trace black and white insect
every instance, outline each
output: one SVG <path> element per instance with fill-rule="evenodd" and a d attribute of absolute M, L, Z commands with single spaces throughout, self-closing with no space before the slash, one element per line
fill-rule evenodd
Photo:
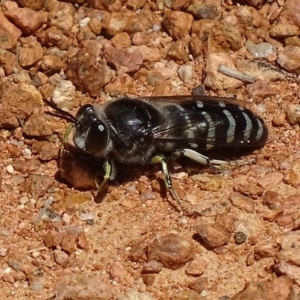
<path fill-rule="evenodd" d="M 58 108 L 51 102 L 46 102 L 64 118 L 70 121 L 75 128 L 73 139 L 75 146 L 85 152 L 89 153 L 98 158 L 105 158 L 105 176 L 98 189 L 99 193 L 103 189 L 107 181 L 115 178 L 115 162 L 122 164 L 135 164 L 160 163 L 165 179 L 166 186 L 175 200 L 179 202 L 179 198 L 172 185 L 166 159 L 170 156 L 185 156 L 201 164 L 222 164 L 224 161 L 210 159 L 202 154 L 213 148 L 260 148 L 266 143 L 268 136 L 268 131 L 264 121 L 250 110 L 226 98 L 203 96 L 194 96 L 175 96 L 132 98 L 124 97 L 114 101 L 109 101 L 102 104 L 88 104 L 81 107 L 75 116 Z"/>

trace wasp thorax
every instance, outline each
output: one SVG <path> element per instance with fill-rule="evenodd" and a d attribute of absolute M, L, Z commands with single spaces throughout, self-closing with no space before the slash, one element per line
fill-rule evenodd
<path fill-rule="evenodd" d="M 105 150 L 107 145 L 109 136 L 107 128 L 104 122 L 101 121 L 97 115 L 92 105 L 84 105 L 78 110 L 76 117 L 77 122 L 76 127 L 76 131 L 73 137 L 74 144 L 80 149 L 87 151 L 93 154 L 97 154 Z"/>

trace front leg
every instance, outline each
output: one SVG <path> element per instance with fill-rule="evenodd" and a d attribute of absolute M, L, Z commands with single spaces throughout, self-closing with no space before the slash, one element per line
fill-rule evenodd
<path fill-rule="evenodd" d="M 113 161 L 106 160 L 103 166 L 104 168 L 105 174 L 100 184 L 99 183 L 99 176 L 96 175 L 95 182 L 97 189 L 95 200 L 96 203 L 98 203 L 102 202 L 103 198 L 105 195 L 107 191 L 108 186 L 107 182 L 115 177 L 116 170 L 115 172 L 115 165 Z"/>
<path fill-rule="evenodd" d="M 65 149 L 65 145 L 67 142 L 71 132 L 74 127 L 74 124 L 70 123 L 69 123 L 65 132 L 62 138 L 62 143 L 60 147 L 59 154 L 59 163 L 61 167 L 61 163 L 63 155 Z"/>

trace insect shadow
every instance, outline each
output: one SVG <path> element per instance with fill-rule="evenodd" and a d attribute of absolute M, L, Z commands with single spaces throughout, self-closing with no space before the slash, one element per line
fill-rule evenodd
<path fill-rule="evenodd" d="M 55 174 L 55 178 L 58 182 L 66 184 L 70 188 L 75 187 L 76 190 L 95 190 L 94 201 L 97 203 L 101 203 L 106 195 L 107 189 L 104 189 L 100 194 L 96 194 L 97 187 L 96 182 L 98 178 L 101 181 L 105 173 L 103 167 L 105 160 L 97 158 L 91 154 L 79 150 L 75 147 L 69 144 L 64 144 L 64 150 L 57 162 L 59 171 Z M 160 192 L 163 197 L 165 197 L 167 193 L 163 179 L 156 176 L 156 172 L 160 170 L 159 166 L 156 164 L 138 165 L 131 165 L 127 168 L 123 165 L 116 162 L 116 168 L 121 171 L 116 173 L 116 178 L 112 181 L 110 181 L 108 188 L 113 188 L 125 183 L 139 179 L 142 175 L 146 175 L 150 180 L 158 180 L 160 187 Z M 171 170 L 174 171 L 172 162 L 171 164 Z"/>
<path fill-rule="evenodd" d="M 69 144 L 64 145 L 64 150 L 59 160 L 57 161 L 59 169 L 55 175 L 55 179 L 59 182 L 66 184 L 69 188 L 74 187 L 78 190 L 96 190 L 97 188 L 95 178 L 103 179 L 104 173 L 103 165 L 105 161 L 104 159 L 100 159 Z M 156 174 L 160 170 L 160 166 L 156 164 L 131 165 L 126 169 L 123 165 L 116 162 L 116 168 L 123 171 L 117 172 L 115 180 L 110 181 L 109 187 L 113 188 L 125 183 L 138 179 L 141 175 L 146 175 L 150 181 L 155 180 L 159 183 L 159 191 L 162 197 L 165 198 L 167 194 L 164 178 Z M 219 174 L 223 172 L 219 167 L 208 165 L 204 166 L 186 157 L 180 157 L 175 159 L 169 158 L 168 163 L 171 175 L 183 171 L 190 175 L 202 173 Z M 254 151 L 251 149 L 236 149 L 217 149 L 208 151 L 208 154 L 217 159 L 227 160 L 238 159 Z M 103 194 L 95 195 L 94 201 L 98 203 L 102 202 L 106 194 L 107 190 L 103 190 Z M 231 168 L 228 164 L 228 170 Z"/>

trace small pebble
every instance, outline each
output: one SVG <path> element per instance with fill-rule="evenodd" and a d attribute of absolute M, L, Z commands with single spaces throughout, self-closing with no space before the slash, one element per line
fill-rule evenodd
<path fill-rule="evenodd" d="M 181 223 L 185 225 L 186 223 L 187 225 L 188 221 L 186 218 L 182 218 L 181 221 Z"/>
<path fill-rule="evenodd" d="M 261 113 L 265 113 L 266 109 L 266 107 L 264 103 L 259 103 L 257 106 L 257 110 Z"/>
<path fill-rule="evenodd" d="M 91 212 L 86 212 L 88 213 L 83 213 L 80 215 L 80 219 L 84 221 L 86 221 L 94 219 L 94 214 Z"/>
<path fill-rule="evenodd" d="M 40 256 L 40 252 L 38 251 L 33 251 L 31 255 L 32 255 L 33 258 L 36 258 Z"/>
<path fill-rule="evenodd" d="M 36 291 L 41 291 L 43 288 L 43 286 L 41 282 L 39 281 L 33 281 L 29 287 L 31 290 Z"/>
<path fill-rule="evenodd" d="M 32 155 L 32 153 L 30 149 L 26 148 L 23 150 L 24 155 Z"/>
<path fill-rule="evenodd" d="M 161 29 L 161 25 L 159 24 L 153 24 L 152 29 L 152 30 L 156 32 L 156 31 L 160 31 Z"/>
<path fill-rule="evenodd" d="M 6 171 L 10 174 L 12 174 L 14 171 L 14 167 L 11 165 L 9 165 L 6 167 Z"/>
<path fill-rule="evenodd" d="M 7 255 L 7 253 L 8 249 L 6 248 L 0 248 L 0 256 L 3 257 Z"/>
<path fill-rule="evenodd" d="M 192 94 L 192 95 L 199 96 L 204 96 L 206 95 L 205 86 L 204 84 L 201 84 L 199 85 L 194 88 L 193 87 Z"/>
<path fill-rule="evenodd" d="M 261 58 L 266 57 L 271 54 L 274 53 L 276 53 L 276 49 L 272 44 L 263 42 L 263 43 L 256 44 L 251 42 L 252 41 L 248 40 L 245 46 L 246 48 L 251 54 L 254 58 Z"/>
<path fill-rule="evenodd" d="M 130 185 L 127 187 L 127 191 L 130 192 L 135 192 L 136 191 L 136 187 L 132 185 Z"/>
<path fill-rule="evenodd" d="M 87 17 L 83 19 L 79 22 L 79 26 L 81 27 L 85 27 L 90 21 L 90 18 L 88 17 Z"/>
<path fill-rule="evenodd" d="M 71 216 L 66 213 L 64 213 L 63 216 L 63 218 L 62 218 L 65 224 L 69 224 L 71 219 Z"/>
<path fill-rule="evenodd" d="M 28 197 L 21 197 L 19 201 L 21 203 L 19 204 L 25 205 L 28 201 L 29 200 Z"/>
<path fill-rule="evenodd" d="M 3 236 L 9 236 L 11 234 L 9 230 L 3 229 L 2 228 L 1 233 Z"/>
<path fill-rule="evenodd" d="M 155 197 L 155 196 L 152 192 L 148 191 L 141 192 L 141 196 L 140 194 L 142 200 L 147 200 L 156 198 Z"/>
<path fill-rule="evenodd" d="M 41 277 L 45 274 L 44 273 L 43 269 L 39 268 L 37 268 L 37 269 L 33 271 L 33 275 L 36 277 Z"/>
<path fill-rule="evenodd" d="M 183 65 L 185 66 L 181 66 L 178 70 L 178 74 L 179 76 L 183 81 L 183 82 L 187 83 L 192 79 L 193 71 L 193 67 L 189 65 Z"/>
<path fill-rule="evenodd" d="M 94 225 L 94 219 L 88 219 L 87 221 L 86 219 L 86 224 L 91 226 Z"/>
<path fill-rule="evenodd" d="M 206 297 L 207 297 L 209 293 L 208 292 L 207 290 L 203 290 L 200 294 L 201 296 Z"/>
<path fill-rule="evenodd" d="M 247 239 L 247 235 L 245 233 L 241 232 L 237 232 L 234 234 L 234 238 L 237 245 L 243 244 Z"/>

